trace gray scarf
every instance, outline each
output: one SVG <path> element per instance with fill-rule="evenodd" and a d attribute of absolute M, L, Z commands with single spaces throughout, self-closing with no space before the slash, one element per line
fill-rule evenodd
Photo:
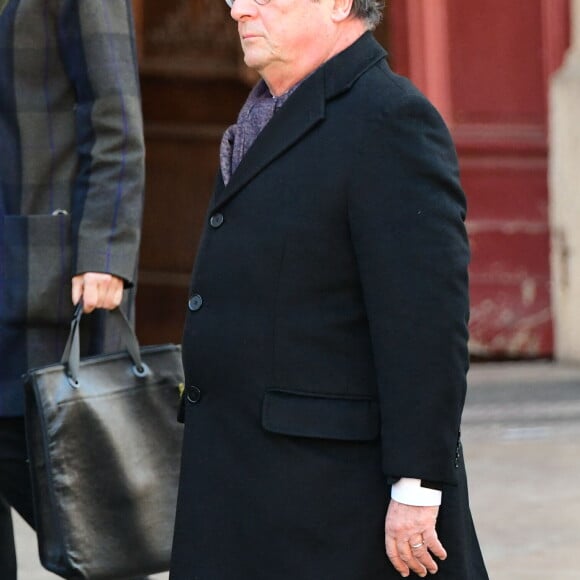
<path fill-rule="evenodd" d="M 224 182 L 227 185 L 232 175 L 236 170 L 245 155 L 260 133 L 298 85 L 296 85 L 279 97 L 273 97 L 264 81 L 260 80 L 250 93 L 238 116 L 237 123 L 229 127 L 225 132 L 222 139 L 220 149 L 220 165 Z"/>

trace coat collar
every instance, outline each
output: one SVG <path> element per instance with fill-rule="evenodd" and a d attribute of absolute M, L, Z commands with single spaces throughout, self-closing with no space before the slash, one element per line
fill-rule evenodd
<path fill-rule="evenodd" d="M 325 118 L 326 102 L 349 90 L 360 76 L 386 56 L 386 52 L 376 41 L 369 31 L 346 49 L 325 63 L 301 84 L 284 105 L 276 114 L 260 134 L 232 176 L 227 186 L 223 185 L 223 179 L 219 179 L 211 210 L 212 212 L 224 205 L 260 172 L 292 146 L 305 134 Z"/>

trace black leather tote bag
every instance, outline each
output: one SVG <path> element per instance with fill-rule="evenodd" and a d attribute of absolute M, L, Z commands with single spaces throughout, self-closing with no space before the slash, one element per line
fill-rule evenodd
<path fill-rule="evenodd" d="M 139 348 L 134 332 L 119 309 L 110 312 L 116 319 L 127 351 L 79 360 L 79 325 L 83 309 L 79 307 L 75 312 L 68 341 L 61 363 L 29 371 L 25 383 L 26 407 L 25 415 L 40 559 L 45 568 L 67 579 L 117 580 L 169 570 L 183 426 L 176 421 L 183 373 L 179 346 L 172 344 Z"/>

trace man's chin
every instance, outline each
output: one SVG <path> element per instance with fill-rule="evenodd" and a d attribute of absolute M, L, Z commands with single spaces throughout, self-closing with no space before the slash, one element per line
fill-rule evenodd
<path fill-rule="evenodd" d="M 247 67 L 259 73 L 264 68 L 266 64 L 263 59 L 260 58 L 256 55 L 246 54 L 244 57 L 244 62 Z"/>

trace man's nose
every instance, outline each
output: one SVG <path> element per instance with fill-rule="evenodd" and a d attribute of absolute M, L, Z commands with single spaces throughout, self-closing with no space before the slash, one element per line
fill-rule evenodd
<path fill-rule="evenodd" d="M 258 10 L 258 6 L 254 0 L 235 0 L 230 11 L 230 15 L 234 20 L 238 21 L 246 17 L 255 16 Z"/>

